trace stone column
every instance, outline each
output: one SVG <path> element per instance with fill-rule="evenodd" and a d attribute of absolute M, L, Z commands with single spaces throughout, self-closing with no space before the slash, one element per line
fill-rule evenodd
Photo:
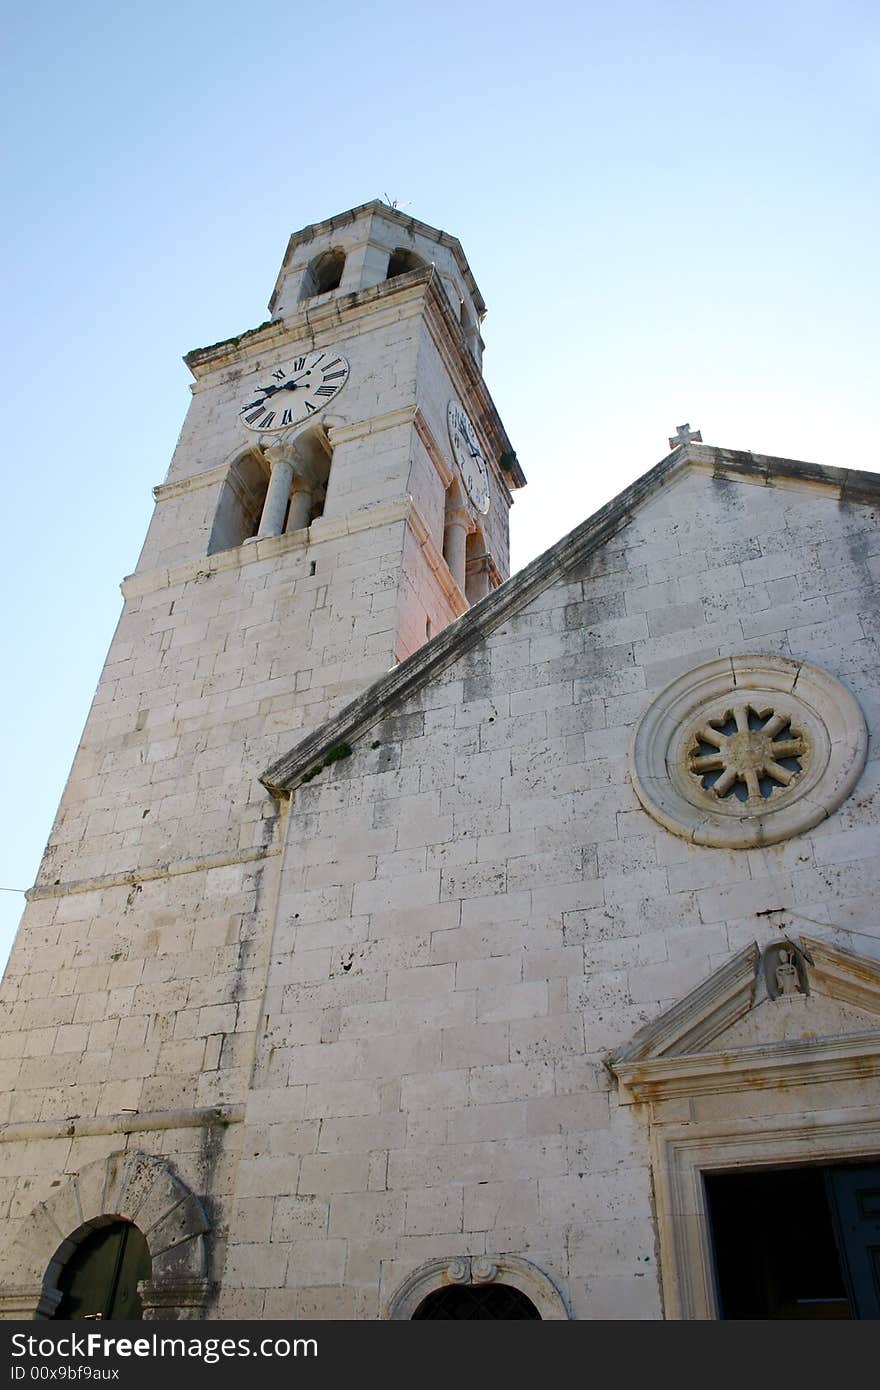
<path fill-rule="evenodd" d="M 466 580 L 466 541 L 471 525 L 469 514 L 463 507 L 448 511 L 445 519 L 444 542 L 444 556 L 451 573 L 462 593 L 465 594 Z"/>
<path fill-rule="evenodd" d="M 288 533 L 309 527 L 314 503 L 313 489 L 303 477 L 293 476 L 293 490 L 285 532 Z"/>
<path fill-rule="evenodd" d="M 295 456 L 292 450 L 279 446 L 265 450 L 271 469 L 270 480 L 257 535 L 258 540 L 282 534 L 293 477 Z"/>
<path fill-rule="evenodd" d="M 477 602 L 489 594 L 491 590 L 489 562 L 489 558 L 486 553 L 472 558 L 467 567 L 467 596 L 472 604 Z"/>

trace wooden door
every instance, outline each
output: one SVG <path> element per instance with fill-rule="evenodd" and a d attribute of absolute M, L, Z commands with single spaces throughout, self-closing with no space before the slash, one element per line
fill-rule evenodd
<path fill-rule="evenodd" d="M 91 1231 L 78 1246 L 62 1272 L 59 1282 L 63 1297 L 54 1316 L 58 1319 L 132 1320 L 142 1318 L 142 1308 L 137 1286 L 140 1280 L 149 1279 L 151 1271 L 150 1255 L 145 1239 L 137 1227 L 127 1222 L 116 1221 Z"/>
<path fill-rule="evenodd" d="M 843 1257 L 844 1273 L 854 1315 L 860 1319 L 880 1320 L 880 1165 L 832 1169 L 827 1174 L 837 1238 Z"/>

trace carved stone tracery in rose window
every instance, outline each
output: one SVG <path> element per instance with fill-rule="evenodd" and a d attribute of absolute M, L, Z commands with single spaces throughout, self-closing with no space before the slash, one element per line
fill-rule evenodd
<path fill-rule="evenodd" d="M 801 659 L 768 653 L 746 653 L 711 660 L 683 673 L 654 698 L 634 730 L 630 761 L 633 788 L 645 810 L 667 829 L 697 844 L 729 849 L 764 847 L 807 831 L 830 815 L 853 790 L 867 758 L 868 736 L 864 716 L 854 695 L 830 673 Z"/>
<path fill-rule="evenodd" d="M 701 722 L 693 731 L 693 742 L 688 753 L 688 769 L 705 790 L 721 801 L 733 797 L 746 804 L 757 806 L 792 784 L 803 769 L 808 747 L 803 732 L 794 725 L 789 714 L 771 707 L 736 704 Z"/>

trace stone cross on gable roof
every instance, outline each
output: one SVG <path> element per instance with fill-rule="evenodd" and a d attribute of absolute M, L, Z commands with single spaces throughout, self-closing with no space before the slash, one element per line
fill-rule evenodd
<path fill-rule="evenodd" d="M 689 422 L 677 427 L 677 437 L 669 437 L 669 446 L 671 450 L 690 442 L 698 442 L 702 443 L 702 436 L 699 430 L 691 432 Z"/>

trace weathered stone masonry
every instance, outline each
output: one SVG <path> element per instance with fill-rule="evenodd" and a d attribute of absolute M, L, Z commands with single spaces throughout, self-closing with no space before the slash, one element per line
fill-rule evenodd
<path fill-rule="evenodd" d="M 136 571 L 0 995 L 0 1316 L 53 1316 L 67 1263 L 102 1222 L 119 1218 L 145 1233 L 153 1273 L 140 1292 L 146 1317 L 408 1318 L 438 1288 L 514 1288 L 545 1318 L 718 1317 L 703 1175 L 717 1171 L 863 1162 L 880 1157 L 877 906 L 878 477 L 687 443 L 513 579 L 478 597 L 507 573 L 507 508 L 523 478 L 480 374 L 482 301 L 457 241 L 381 205 L 369 204 L 292 237 L 266 325 L 190 355 L 194 398 Z M 342 351 L 352 368 L 343 392 L 289 454 L 291 499 L 282 531 L 266 444 L 243 438 L 240 402 L 298 349 Z M 450 398 L 464 402 L 489 463 L 490 508 L 478 515 L 458 475 L 445 426 Z M 312 465 L 308 521 L 295 470 Z"/>

